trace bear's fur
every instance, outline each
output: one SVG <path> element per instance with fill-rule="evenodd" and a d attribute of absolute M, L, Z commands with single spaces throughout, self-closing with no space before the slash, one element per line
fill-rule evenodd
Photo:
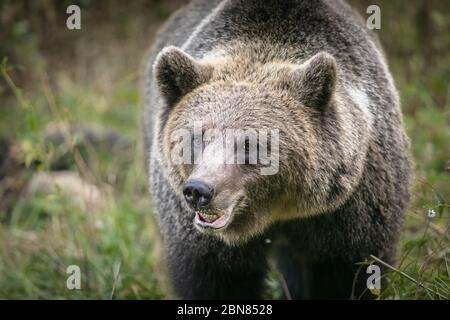
<path fill-rule="evenodd" d="M 362 20 L 342 1 L 279 0 L 198 0 L 189 4 L 173 15 L 157 39 L 146 69 L 144 87 L 144 133 L 151 192 L 172 284 L 177 295 L 183 298 L 261 298 L 268 262 L 268 255 L 272 254 L 293 298 L 346 298 L 371 297 L 366 288 L 367 273 L 357 263 L 376 256 L 392 264 L 403 215 L 409 201 L 410 167 L 407 139 L 403 130 L 398 95 L 378 42 L 367 30 Z M 192 165 L 172 163 L 171 156 L 174 146 L 171 135 L 176 129 L 189 128 L 195 120 L 220 130 L 227 128 L 278 129 L 280 134 L 278 174 L 258 175 L 258 165 L 223 165 L 212 160 L 224 156 L 211 144 L 206 146 L 202 162 Z M 184 183 L 191 178 L 200 179 L 214 186 L 213 211 L 231 210 L 232 218 L 227 226 L 219 230 L 200 227 L 194 223 L 195 212 L 187 205 L 182 192 Z"/>

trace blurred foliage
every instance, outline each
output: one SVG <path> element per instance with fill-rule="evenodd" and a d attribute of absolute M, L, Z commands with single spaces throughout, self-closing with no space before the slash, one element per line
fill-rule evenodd
<path fill-rule="evenodd" d="M 142 59 L 157 30 L 170 14 L 185 1 L 115 1 L 2 0 L 0 6 L 0 197 L 0 298 L 133 298 L 142 299 L 166 297 L 171 294 L 164 280 L 164 267 L 160 259 L 157 233 L 152 219 L 139 135 L 139 72 Z M 381 9 L 381 30 L 376 31 L 383 45 L 401 97 L 405 125 L 409 135 L 416 168 L 415 199 L 407 215 L 398 254 L 398 263 L 389 275 L 388 286 L 380 298 L 399 299 L 435 299 L 450 296 L 449 248 L 450 150 L 450 110 L 449 106 L 450 60 L 450 8 L 446 1 L 420 0 L 412 2 L 395 1 L 350 0 L 363 16 L 368 5 L 377 4 Z M 38 172 L 48 172 L 53 166 L 53 160 L 60 150 L 46 140 L 43 133 L 48 126 L 61 123 L 72 125 L 91 124 L 115 130 L 131 142 L 131 151 L 109 154 L 98 148 L 80 147 L 79 137 L 68 130 L 65 137 L 64 162 L 74 172 L 106 194 L 107 208 L 82 210 L 67 195 L 55 191 L 29 196 L 26 191 L 27 182 Z M 82 9 L 82 29 L 71 31 L 65 27 L 66 9 L 69 4 L 78 4 Z M 78 264 L 82 271 L 82 290 L 68 291 L 65 286 L 67 265 Z M 267 297 L 277 297 L 281 291 L 279 274 L 272 270 L 267 281 Z M 407 279 L 401 272 L 413 277 L 421 286 Z M 427 216 L 429 209 L 435 210 L 436 216 L 431 218 Z"/>

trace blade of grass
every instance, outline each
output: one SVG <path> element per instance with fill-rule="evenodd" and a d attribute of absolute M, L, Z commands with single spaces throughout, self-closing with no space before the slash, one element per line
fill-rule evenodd
<path fill-rule="evenodd" d="M 390 269 L 395 272 L 401 275 L 407 279 L 411 281 L 425 290 L 434 294 L 444 299 L 448 299 L 448 298 L 436 291 L 427 287 L 409 275 L 402 271 L 394 267 L 375 256 L 374 255 L 370 255 L 370 257 L 379 263 Z"/>

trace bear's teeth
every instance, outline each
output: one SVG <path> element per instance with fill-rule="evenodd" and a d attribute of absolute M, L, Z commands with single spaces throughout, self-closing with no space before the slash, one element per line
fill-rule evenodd
<path fill-rule="evenodd" d="M 211 212 L 211 210 L 206 210 L 208 211 L 201 211 L 197 212 L 202 219 L 208 222 L 211 222 L 217 220 L 221 215 L 217 213 L 211 214 L 205 212 Z"/>

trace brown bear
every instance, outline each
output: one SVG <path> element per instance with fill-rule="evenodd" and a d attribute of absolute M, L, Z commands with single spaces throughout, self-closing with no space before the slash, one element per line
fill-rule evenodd
<path fill-rule="evenodd" d="M 374 255 L 392 264 L 403 215 L 409 202 L 410 166 L 407 139 L 403 130 L 398 95 L 378 42 L 355 13 L 342 1 L 315 1 L 199 0 L 191 3 L 174 14 L 157 39 L 146 70 L 144 86 L 144 133 L 151 193 L 173 287 L 179 297 L 198 299 L 231 298 L 261 298 L 270 254 L 274 257 L 287 285 L 286 296 L 307 299 L 372 297 L 366 285 L 368 274 L 357 264 Z"/>

